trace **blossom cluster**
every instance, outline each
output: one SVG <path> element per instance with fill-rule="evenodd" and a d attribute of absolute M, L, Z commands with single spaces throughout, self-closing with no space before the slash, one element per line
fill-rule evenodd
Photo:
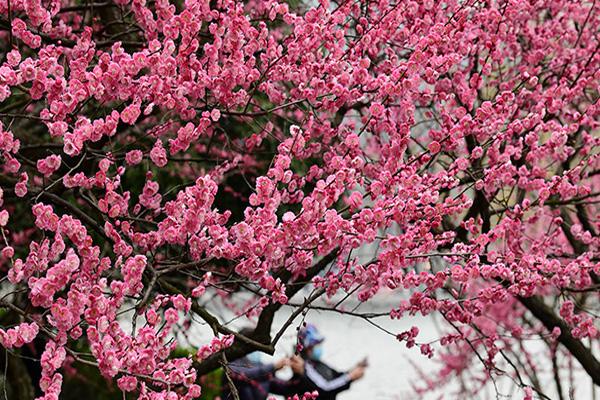
<path fill-rule="evenodd" d="M 449 328 L 437 342 L 422 342 L 417 326 L 395 335 L 401 342 L 443 362 L 434 385 L 430 380 L 419 393 L 440 390 L 451 378 L 462 374 L 465 396 L 491 381 L 508 353 L 519 359 L 511 366 L 535 364 L 522 342 L 533 335 L 547 343 L 547 358 L 560 354 L 577 361 L 599 386 L 591 355 L 582 357 L 585 341 L 598 339 L 597 292 L 600 281 L 600 153 L 598 13 L 595 2 L 558 0 L 421 1 L 305 2 L 219 0 L 81 2 L 76 1 L 0 1 L 0 52 L 5 55 L 0 66 L 0 262 L 8 312 L 15 313 L 9 329 L 0 330 L 0 344 L 9 349 L 39 340 L 43 399 L 57 399 L 63 387 L 63 370 L 68 362 L 91 364 L 121 389 L 146 400 L 198 398 L 197 371 L 208 372 L 223 351 L 249 352 L 233 334 L 195 340 L 188 335 L 198 317 L 216 329 L 222 321 L 210 314 L 211 307 L 225 307 L 260 324 L 256 332 L 275 330 L 273 314 L 283 306 L 310 308 L 310 295 L 301 306 L 290 298 L 309 285 L 324 297 L 343 296 L 366 302 L 384 292 L 398 293 L 396 304 L 388 310 L 391 319 L 440 313 Z M 193 347 L 195 356 L 171 357 L 177 347 Z M 519 379 L 513 379 L 529 398 L 533 386 Z M 80 358 L 72 344 L 83 343 L 90 351 Z"/>

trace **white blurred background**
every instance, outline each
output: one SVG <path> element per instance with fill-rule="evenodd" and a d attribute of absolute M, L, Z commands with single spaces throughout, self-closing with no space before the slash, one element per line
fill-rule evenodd
<path fill-rule="evenodd" d="M 351 388 L 338 396 L 339 400 L 389 399 L 398 400 L 410 400 L 421 398 L 415 394 L 413 384 L 423 387 L 423 380 L 418 378 L 422 374 L 434 379 L 441 365 L 434 359 L 429 359 L 421 354 L 418 347 L 409 349 L 391 335 L 372 325 L 366 320 L 329 311 L 309 310 L 304 321 L 315 324 L 325 337 L 323 361 L 340 370 L 349 369 L 366 356 L 370 365 L 363 379 L 354 383 Z M 373 320 L 381 327 L 396 334 L 416 326 L 421 330 L 417 340 L 422 343 L 440 338 L 440 329 L 445 329 L 435 318 L 417 316 L 394 320 L 386 316 Z M 565 399 L 586 400 L 600 399 L 592 390 L 591 380 L 585 374 L 577 373 L 570 380 L 568 371 L 565 369 L 561 371 Z M 515 389 L 515 385 L 507 379 L 497 379 L 500 398 L 491 384 L 473 399 L 523 399 L 523 392 Z M 398 305 L 399 299 L 397 293 L 384 293 L 357 308 L 356 312 L 387 312 Z M 302 322 L 303 315 L 299 315 L 287 330 L 277 346 L 275 358 L 291 355 L 295 344 L 296 329 Z M 205 325 L 197 323 L 188 338 L 196 344 L 207 343 L 212 337 L 212 331 Z M 464 399 L 455 390 L 460 386 L 457 380 L 440 392 L 425 396 L 424 399 Z M 540 374 L 541 387 L 552 400 L 557 399 L 554 382 L 551 374 Z M 292 307 L 285 307 L 277 313 L 272 332 L 276 333 L 291 314 Z M 528 340 L 525 346 L 532 352 L 545 349 L 539 340 Z M 233 313 L 225 311 L 210 310 L 219 315 L 221 322 L 233 317 Z M 247 322 L 232 320 L 230 327 L 248 326 Z M 291 377 L 291 371 L 280 371 L 277 375 L 282 378 Z M 301 302 L 305 293 L 300 293 L 291 302 Z M 351 310 L 357 303 L 345 303 L 346 309 Z M 268 362 L 272 360 L 271 356 L 263 355 L 263 361 Z M 322 302 L 316 301 L 314 306 L 328 306 Z M 549 365 L 540 365 L 542 369 Z M 548 358 L 544 358 L 545 362 L 549 363 Z"/>

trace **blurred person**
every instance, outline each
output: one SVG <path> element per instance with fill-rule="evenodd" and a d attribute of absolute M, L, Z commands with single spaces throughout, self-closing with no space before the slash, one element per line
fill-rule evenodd
<path fill-rule="evenodd" d="M 300 349 L 300 357 L 292 357 L 289 361 L 294 371 L 294 376 L 290 382 L 293 386 L 296 394 L 300 395 L 306 392 L 311 392 L 316 390 L 319 394 L 318 400 L 334 400 L 338 393 L 349 389 L 353 382 L 362 378 L 368 365 L 366 358 L 347 372 L 339 372 L 322 361 L 323 350 L 322 343 L 325 339 L 320 333 L 315 326 L 311 324 L 307 324 L 298 332 L 298 342 Z"/>
<path fill-rule="evenodd" d="M 230 376 L 241 400 L 265 400 L 269 393 L 287 396 L 294 394 L 298 383 L 297 381 L 286 381 L 275 377 L 275 372 L 287 366 L 292 366 L 290 358 L 281 358 L 272 363 L 262 363 L 262 352 L 255 351 L 239 359 L 229 362 L 228 367 Z M 227 381 L 227 376 L 224 374 L 222 386 L 222 400 L 233 400 L 234 398 L 230 386 Z M 253 331 L 250 327 L 240 330 L 240 333 L 248 336 Z M 296 371 L 300 368 L 298 360 L 294 360 L 292 370 Z"/>

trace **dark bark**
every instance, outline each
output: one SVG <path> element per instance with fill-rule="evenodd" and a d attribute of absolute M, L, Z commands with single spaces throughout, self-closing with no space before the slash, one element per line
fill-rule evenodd
<path fill-rule="evenodd" d="M 302 282 L 293 282 L 291 273 L 285 269 L 275 276 L 286 282 L 286 295 L 291 298 L 310 282 L 311 279 L 325 269 L 337 256 L 337 250 L 334 250 L 324 257 L 309 269 L 304 277 L 302 277 Z M 272 324 L 277 311 L 283 306 L 278 303 L 274 304 L 270 304 L 264 308 L 259 317 L 257 325 L 254 331 L 249 338 L 264 345 L 270 347 L 268 353 L 273 354 L 275 343 L 272 342 L 271 335 Z M 232 346 L 224 351 L 226 359 L 231 361 L 242 357 L 257 349 L 251 344 L 243 341 L 236 337 Z M 219 354 L 215 354 L 210 357 L 200 362 L 195 362 L 194 366 L 199 376 L 205 375 L 221 366 L 222 356 Z"/>
<path fill-rule="evenodd" d="M 551 332 L 556 326 L 562 330 L 558 340 L 578 361 L 586 372 L 591 378 L 596 386 L 600 386 L 600 363 L 593 355 L 590 349 L 583 344 L 579 339 L 574 338 L 571 332 L 571 328 L 567 325 L 565 321 L 556 315 L 553 310 L 544 303 L 541 298 L 534 296 L 529 298 L 518 297 L 519 301 Z"/>

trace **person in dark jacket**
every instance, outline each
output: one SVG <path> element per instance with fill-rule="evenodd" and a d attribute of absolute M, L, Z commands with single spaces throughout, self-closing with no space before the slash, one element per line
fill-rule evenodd
<path fill-rule="evenodd" d="M 269 393 L 288 395 L 292 390 L 290 385 L 286 382 L 275 377 L 275 372 L 289 364 L 289 359 L 285 358 L 277 360 L 273 363 L 263 363 L 260 359 L 260 352 L 254 352 L 245 357 L 239 359 L 228 363 L 229 374 L 236 388 L 240 400 L 265 400 Z M 225 376 L 224 376 L 222 400 L 233 400 L 234 398 Z"/>
<path fill-rule="evenodd" d="M 319 393 L 318 400 L 334 400 L 337 394 L 350 388 L 351 383 L 363 377 L 365 370 L 368 365 L 366 359 L 347 372 L 339 372 L 327 365 L 321 360 L 322 352 L 322 344 L 324 338 L 313 324 L 307 324 L 298 332 L 298 344 L 301 346 L 300 355 L 304 362 L 302 374 L 295 374 L 292 380 L 295 386 L 295 393 L 300 395 L 306 392 L 312 392 L 316 390 Z M 295 362 L 292 358 L 290 362 Z"/>
<path fill-rule="evenodd" d="M 299 381 L 285 381 L 275 377 L 275 372 L 287 366 L 291 366 L 293 371 L 298 372 L 301 367 L 297 359 L 293 361 L 289 358 L 284 358 L 277 360 L 273 363 L 263 363 L 261 359 L 262 352 L 256 351 L 242 358 L 232 361 L 228 363 L 228 372 L 237 391 L 240 400 L 265 400 L 269 393 L 287 396 L 293 395 Z M 222 387 L 222 400 L 233 400 L 234 398 L 226 376 L 224 373 Z M 245 335 L 250 335 L 254 330 L 250 328 L 244 328 L 239 332 Z"/>

